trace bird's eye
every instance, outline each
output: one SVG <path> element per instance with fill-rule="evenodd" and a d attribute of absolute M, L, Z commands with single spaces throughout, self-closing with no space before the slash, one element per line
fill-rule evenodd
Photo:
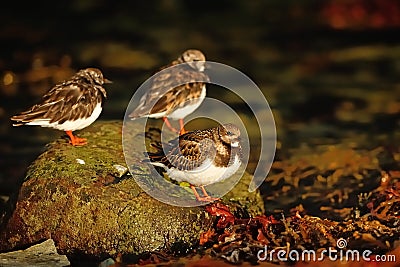
<path fill-rule="evenodd" d="M 233 134 L 233 133 L 229 131 L 228 130 L 227 135 L 232 136 Z"/>

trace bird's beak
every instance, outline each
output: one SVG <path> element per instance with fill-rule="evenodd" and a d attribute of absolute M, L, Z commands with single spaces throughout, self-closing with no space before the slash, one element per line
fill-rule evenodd
<path fill-rule="evenodd" d="M 112 81 L 107 79 L 108 78 L 104 78 L 104 83 L 114 83 Z"/>

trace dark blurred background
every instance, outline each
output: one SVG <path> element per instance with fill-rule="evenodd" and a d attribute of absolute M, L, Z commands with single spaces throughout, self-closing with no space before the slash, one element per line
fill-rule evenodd
<path fill-rule="evenodd" d="M 128 103 L 136 88 L 158 68 L 175 58 L 184 50 L 190 48 L 202 49 L 208 60 L 231 65 L 250 76 L 264 92 L 274 112 L 278 135 L 278 154 L 302 145 L 329 144 L 352 142 L 359 146 L 372 147 L 377 144 L 394 144 L 398 139 L 400 103 L 400 2 L 396 0 L 344 0 L 334 1 L 302 0 L 236 1 L 232 0 L 204 1 L 164 0 L 152 1 L 71 0 L 67 1 L 2 1 L 0 11 L 0 194 L 6 196 L 16 189 L 30 162 L 45 149 L 45 144 L 64 134 L 59 131 L 37 127 L 12 127 L 9 117 L 39 101 L 42 95 L 57 82 L 70 77 L 77 69 L 93 66 L 101 68 L 106 77 L 115 82 L 107 88 L 109 97 L 100 119 L 122 119 Z M 209 96 L 219 98 L 209 89 Z"/>

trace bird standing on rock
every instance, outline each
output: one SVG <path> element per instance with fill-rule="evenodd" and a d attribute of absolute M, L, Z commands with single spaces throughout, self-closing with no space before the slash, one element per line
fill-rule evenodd
<path fill-rule="evenodd" d="M 218 127 L 188 132 L 176 138 L 164 145 L 158 144 L 153 146 L 158 150 L 154 153 L 148 152 L 150 163 L 155 166 L 162 167 L 170 178 L 178 182 L 188 182 L 198 201 L 214 201 L 219 199 L 209 196 L 204 187 L 208 185 L 222 181 L 232 176 L 239 168 L 242 162 L 242 151 L 240 141 L 240 131 L 238 127 L 233 124 L 223 124 Z M 199 195 L 195 187 L 200 187 L 204 196 Z"/>
<path fill-rule="evenodd" d="M 168 128 L 181 134 L 185 133 L 183 118 L 195 111 L 200 106 L 206 95 L 206 87 L 205 82 L 209 81 L 208 76 L 204 73 L 205 67 L 205 56 L 200 50 L 190 49 L 182 53 L 182 55 L 168 65 L 159 69 L 164 71 L 155 75 L 152 79 L 151 89 L 140 99 L 139 105 L 133 110 L 129 116 L 132 120 L 140 117 L 159 118 L 163 119 Z M 168 119 L 179 120 L 180 126 L 180 131 L 176 130 L 170 123 Z M 184 63 L 188 64 L 168 70 L 167 68 Z"/>
<path fill-rule="evenodd" d="M 42 127 L 47 127 L 65 131 L 70 138 L 70 143 L 75 146 L 85 145 L 87 142 L 85 138 L 81 138 L 74 136 L 72 132 L 86 127 L 93 123 L 99 116 L 102 110 L 103 103 L 107 95 L 103 84 L 112 82 L 104 78 L 102 72 L 96 68 L 86 68 L 79 71 L 69 79 L 57 84 L 48 91 L 43 97 L 41 103 L 34 105 L 29 109 L 10 118 L 15 122 L 13 126 L 30 125 L 38 125 Z"/>

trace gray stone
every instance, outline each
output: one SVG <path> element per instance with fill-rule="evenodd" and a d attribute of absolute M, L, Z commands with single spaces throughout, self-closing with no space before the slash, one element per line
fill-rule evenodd
<path fill-rule="evenodd" d="M 16 266 L 21 267 L 58 267 L 69 266 L 70 263 L 65 255 L 59 255 L 56 250 L 53 240 L 50 239 L 38 244 L 30 247 L 24 250 L 20 250 L 6 253 L 0 253 L 0 267 L 14 267 Z"/>

